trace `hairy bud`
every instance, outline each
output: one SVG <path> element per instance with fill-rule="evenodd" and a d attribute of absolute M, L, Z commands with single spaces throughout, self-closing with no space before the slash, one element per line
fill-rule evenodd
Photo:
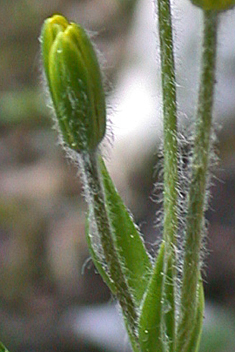
<path fill-rule="evenodd" d="M 105 96 L 102 84 L 102 79 L 99 65 L 95 51 L 86 33 L 82 27 L 74 23 L 69 23 L 66 18 L 60 15 L 55 15 L 45 20 L 40 37 L 43 63 L 51 97 L 62 136 L 65 143 L 71 148 L 77 151 L 90 151 L 96 148 L 104 136 L 106 127 L 106 117 Z"/>

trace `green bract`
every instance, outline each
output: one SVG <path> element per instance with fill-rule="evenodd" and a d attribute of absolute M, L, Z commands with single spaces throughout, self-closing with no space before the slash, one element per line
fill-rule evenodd
<path fill-rule="evenodd" d="M 102 78 L 98 62 L 95 51 L 87 35 L 82 27 L 74 23 L 69 23 L 63 16 L 55 15 L 45 21 L 42 29 L 41 38 L 41 43 L 43 63 L 50 93 L 58 122 L 64 142 L 71 148 L 77 151 L 90 151 L 96 148 L 104 136 L 106 127 L 106 118 L 105 97 L 102 85 Z"/>

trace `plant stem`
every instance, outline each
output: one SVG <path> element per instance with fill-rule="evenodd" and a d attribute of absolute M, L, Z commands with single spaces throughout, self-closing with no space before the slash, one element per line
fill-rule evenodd
<path fill-rule="evenodd" d="M 164 263 L 165 263 L 164 274 L 168 271 L 168 266 L 170 262 L 172 266 L 172 271 L 175 264 L 175 259 L 174 246 L 176 239 L 178 224 L 177 216 L 178 190 L 177 183 L 178 185 L 177 137 L 177 117 L 176 94 L 175 70 L 172 31 L 170 0 L 158 0 L 158 18 L 160 45 L 161 65 L 162 92 L 163 102 L 164 130 L 164 215 L 164 222 L 163 239 L 165 242 L 165 249 L 166 247 Z M 170 283 L 173 287 L 170 313 L 164 318 L 170 320 L 171 329 L 170 333 L 172 342 L 174 341 L 175 319 L 174 315 L 175 307 L 174 297 L 175 283 L 174 273 L 172 274 L 173 282 Z M 170 352 L 174 347 L 171 343 Z"/>
<path fill-rule="evenodd" d="M 107 267 L 111 277 L 116 287 L 116 295 L 122 308 L 126 321 L 129 327 L 129 332 L 131 332 L 132 336 L 131 340 L 133 345 L 136 338 L 136 332 L 137 314 L 133 300 L 123 272 L 122 266 L 117 253 L 115 249 L 115 245 L 112 236 L 112 231 L 105 204 L 105 197 L 99 170 L 96 151 L 93 153 L 86 153 L 80 154 L 79 162 L 82 169 L 86 196 L 89 206 L 92 210 L 94 222 L 97 229 L 97 234 L 99 238 Z M 139 351 L 136 348 L 135 346 L 135 351 Z"/>
<path fill-rule="evenodd" d="M 183 278 L 181 292 L 180 321 L 178 332 L 178 351 L 182 352 L 188 350 L 184 348 L 184 344 L 187 339 L 187 335 L 191 332 L 197 309 L 197 289 L 200 272 L 200 254 L 201 250 L 204 220 L 206 185 L 207 181 L 210 149 L 210 140 L 213 100 L 215 77 L 216 49 L 217 25 L 217 13 L 210 11 L 204 11 L 204 27 L 203 40 L 202 63 L 202 69 L 199 89 L 198 106 L 195 130 L 195 134 L 193 154 L 191 168 L 191 179 L 188 197 L 188 208 L 186 222 L 183 271 Z"/>
<path fill-rule="evenodd" d="M 178 179 L 177 142 L 177 118 L 176 95 L 175 71 L 173 45 L 170 4 L 169 0 L 158 0 L 158 10 L 159 32 L 160 41 L 161 61 L 162 92 L 163 98 L 164 133 L 164 232 L 163 237 L 165 241 L 175 242 L 175 236 L 177 229 L 177 201 L 178 197 L 177 186 Z"/>

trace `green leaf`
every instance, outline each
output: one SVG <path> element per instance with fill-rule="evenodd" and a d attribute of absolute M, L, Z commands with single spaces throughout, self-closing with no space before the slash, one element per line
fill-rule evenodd
<path fill-rule="evenodd" d="M 201 338 L 202 328 L 203 324 L 204 304 L 204 294 L 203 285 L 201 277 L 199 278 L 198 289 L 198 296 L 197 311 L 194 324 L 194 327 L 191 333 L 188 343 L 184 349 L 185 352 L 198 352 L 199 350 L 199 346 Z"/>
<path fill-rule="evenodd" d="M 145 248 L 143 241 L 139 232 L 124 204 L 120 196 L 116 190 L 103 161 L 100 157 L 100 167 L 102 180 L 105 193 L 106 203 L 106 207 L 111 226 L 113 239 L 115 244 L 115 247 L 119 257 L 123 271 L 137 307 L 139 307 L 141 301 L 146 289 L 152 270 L 152 264 L 149 256 Z"/>
<path fill-rule="evenodd" d="M 9 352 L 1 342 L 0 343 L 0 352 Z"/>
<path fill-rule="evenodd" d="M 161 336 L 161 327 L 160 329 L 161 321 L 161 304 L 162 292 L 163 274 L 164 256 L 165 246 L 164 242 L 162 242 L 157 258 L 156 263 L 151 280 L 148 287 L 146 294 L 144 298 L 139 321 L 139 339 L 142 351 L 145 352 L 153 352 L 157 351 L 160 352 L 164 351 Z"/>
<path fill-rule="evenodd" d="M 197 352 L 199 348 L 200 339 L 202 330 L 204 309 L 204 294 L 202 281 L 200 272 L 199 274 L 198 283 L 196 289 L 196 295 L 195 293 L 196 300 L 194 310 L 194 314 L 193 316 L 191 307 L 183 306 L 184 312 L 183 315 L 181 310 L 179 317 L 179 321 L 177 335 L 177 339 L 176 352 Z M 190 287 L 188 294 L 191 295 Z"/>
<path fill-rule="evenodd" d="M 174 324 L 174 284 L 172 281 L 174 268 L 173 268 L 171 255 L 165 258 L 166 250 L 165 242 L 162 241 L 156 261 L 155 267 L 147 290 L 143 301 L 139 323 L 139 339 L 142 352 L 160 352 L 171 351 L 173 347 L 175 331 Z M 164 268 L 167 264 L 166 274 L 164 274 Z"/>
<path fill-rule="evenodd" d="M 165 329 L 165 335 L 167 336 L 167 340 L 169 348 L 169 351 L 171 352 L 175 351 L 175 323 L 176 319 L 175 314 L 175 266 L 173 248 L 171 248 L 171 251 L 166 258 L 167 261 L 166 280 L 164 284 L 164 300 L 163 309 Z"/>

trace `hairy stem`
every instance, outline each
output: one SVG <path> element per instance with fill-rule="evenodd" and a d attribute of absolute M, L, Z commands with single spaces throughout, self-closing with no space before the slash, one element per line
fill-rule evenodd
<path fill-rule="evenodd" d="M 165 242 L 165 262 L 164 275 L 168 270 L 167 266 L 170 261 L 172 264 L 172 271 L 175 264 L 174 243 L 175 245 L 178 224 L 177 219 L 177 205 L 178 199 L 177 184 L 178 180 L 177 141 L 177 119 L 176 96 L 175 70 L 173 44 L 171 16 L 170 1 L 168 0 L 158 0 L 158 14 L 159 32 L 160 44 L 161 66 L 162 91 L 163 103 L 164 129 L 164 226 L 163 239 Z M 170 313 L 164 318 L 169 320 L 168 326 L 170 330 L 171 340 L 173 343 L 175 332 L 174 333 L 175 325 L 174 327 L 175 320 L 174 313 L 175 309 L 174 294 L 174 288 L 173 286 Z M 170 352 L 174 348 L 172 343 L 170 347 Z M 173 284 L 171 281 L 171 285 L 175 285 L 173 273 Z M 168 290 L 166 286 L 164 290 Z M 171 258 L 169 261 L 169 255 Z"/>
<path fill-rule="evenodd" d="M 97 230 L 97 234 L 99 237 L 108 271 L 116 287 L 116 295 L 118 299 L 129 327 L 129 331 L 132 335 L 133 344 L 136 332 L 137 315 L 133 299 L 125 278 L 120 260 L 116 251 L 114 242 L 112 236 L 112 231 L 105 204 L 105 197 L 99 170 L 98 161 L 96 152 L 92 153 L 85 153 L 81 154 L 79 159 L 80 165 L 83 171 L 83 176 L 87 201 L 88 201 L 89 205 L 92 210 L 95 223 Z"/>
<path fill-rule="evenodd" d="M 173 45 L 170 4 L 169 0 L 158 0 L 159 32 L 160 41 L 161 61 L 162 83 L 163 106 L 164 126 L 164 232 L 163 236 L 165 241 L 175 242 L 175 236 L 177 229 L 177 201 L 178 197 L 177 190 L 178 175 L 177 146 L 177 118 L 176 95 L 175 71 Z"/>
<path fill-rule="evenodd" d="M 188 208 L 186 221 L 185 242 L 185 251 L 183 267 L 183 277 L 181 293 L 180 322 L 178 332 L 178 347 L 177 351 L 184 352 L 184 343 L 187 339 L 187 335 L 191 332 L 196 313 L 197 301 L 197 289 L 200 272 L 200 256 L 204 223 L 205 198 L 210 148 L 210 140 L 213 100 L 215 77 L 216 49 L 217 25 L 217 13 L 210 11 L 204 11 L 204 27 L 203 40 L 202 63 L 202 69 L 199 90 L 198 107 L 196 120 L 194 145 L 191 169 L 191 176 L 190 187 L 188 197 Z"/>

